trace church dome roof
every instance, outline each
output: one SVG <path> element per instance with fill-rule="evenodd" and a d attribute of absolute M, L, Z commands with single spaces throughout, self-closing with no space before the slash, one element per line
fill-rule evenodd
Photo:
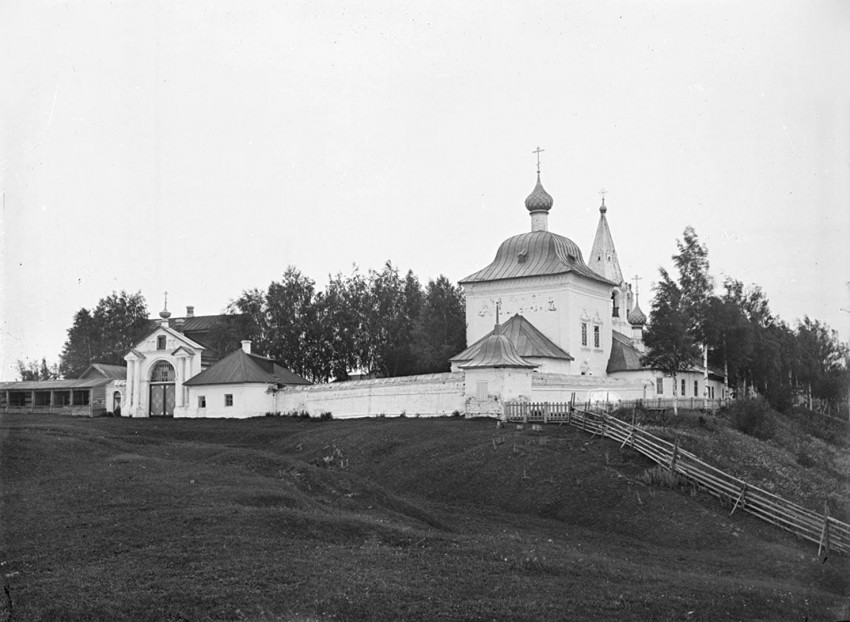
<path fill-rule="evenodd" d="M 644 326 L 647 322 L 647 317 L 644 313 L 640 308 L 638 304 L 636 303 L 632 310 L 629 313 L 627 319 L 629 323 L 633 326 Z"/>
<path fill-rule="evenodd" d="M 529 212 L 544 211 L 548 212 L 552 208 L 554 201 L 551 195 L 546 192 L 541 183 L 539 172 L 538 173 L 537 182 L 531 194 L 525 199 L 525 205 Z"/>
<path fill-rule="evenodd" d="M 572 240 L 548 231 L 539 230 L 516 235 L 504 241 L 500 246 L 493 262 L 485 268 L 461 280 L 460 283 L 482 282 L 525 277 L 560 274 L 574 272 L 593 280 L 609 284 L 615 284 L 589 268 L 584 262 L 580 249 Z"/>

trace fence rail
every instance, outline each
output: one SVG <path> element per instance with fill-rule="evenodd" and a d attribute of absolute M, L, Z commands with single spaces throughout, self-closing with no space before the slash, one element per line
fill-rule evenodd
<path fill-rule="evenodd" d="M 508 403 L 503 406 L 506 421 L 530 423 L 567 423 L 592 434 L 606 437 L 621 443 L 621 447 L 628 446 L 681 477 L 696 488 L 709 493 L 731 507 L 731 514 L 739 509 L 818 545 L 818 554 L 834 551 L 844 554 L 850 553 L 850 525 L 831 517 L 826 504 L 822 514 L 787 500 L 730 475 L 702 461 L 695 455 L 668 441 L 654 435 L 632 423 L 627 423 L 609 415 L 576 408 L 570 403 Z"/>

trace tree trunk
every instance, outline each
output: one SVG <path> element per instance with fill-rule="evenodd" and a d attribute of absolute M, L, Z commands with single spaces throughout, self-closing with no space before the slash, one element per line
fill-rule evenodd
<path fill-rule="evenodd" d="M 703 354 L 704 376 L 704 389 L 703 393 L 704 401 L 703 407 L 707 409 L 708 407 L 708 349 L 706 344 L 703 344 Z"/>
<path fill-rule="evenodd" d="M 673 402 L 674 416 L 678 416 L 678 384 L 677 375 L 673 374 Z"/>

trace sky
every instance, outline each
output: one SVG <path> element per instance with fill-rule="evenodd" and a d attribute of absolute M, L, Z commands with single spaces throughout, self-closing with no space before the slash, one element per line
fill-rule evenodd
<path fill-rule="evenodd" d="M 531 228 L 524 201 L 536 182 L 536 147 L 541 147 L 542 184 L 555 199 L 548 228 L 575 241 L 588 256 L 599 218 L 600 190 L 606 189 L 607 215 L 624 275 L 640 275 L 640 303 L 646 312 L 659 267 L 671 268 L 677 240 L 690 225 L 708 248 L 711 271 L 719 285 L 726 276 L 763 287 L 773 311 L 792 325 L 806 314 L 850 337 L 850 5 L 839 0 L 723 2 L 528 2 L 262 2 L 258 1 L 132 2 L 0 0 L 0 279 L 0 380 L 15 380 L 17 359 L 57 361 L 75 312 L 116 291 L 142 292 L 153 316 L 162 308 L 166 289 L 169 309 L 179 316 L 191 304 L 198 315 L 219 313 L 246 288 L 266 288 L 292 264 L 323 287 L 331 274 L 378 269 L 388 260 L 426 282 L 443 274 L 455 282 L 489 264 L 502 240 Z"/>

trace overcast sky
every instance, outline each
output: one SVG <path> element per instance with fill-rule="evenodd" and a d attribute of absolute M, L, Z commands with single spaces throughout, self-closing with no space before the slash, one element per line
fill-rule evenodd
<path fill-rule="evenodd" d="M 292 264 L 323 286 L 331 273 L 378 268 L 387 260 L 427 281 L 443 273 L 455 282 L 490 263 L 501 240 L 531 227 L 523 201 L 535 186 L 535 147 L 542 147 L 542 183 L 555 200 L 548 225 L 589 253 L 599 216 L 600 188 L 607 189 L 608 217 L 624 274 L 639 276 L 644 311 L 660 266 L 668 267 L 684 228 L 690 224 L 708 247 L 712 273 L 762 285 L 774 311 L 791 324 L 808 313 L 850 337 L 850 264 L 850 1 L 761 2 L 268 2 L 46 2 L 0 1 L 0 184 L 6 197 L 1 220 L 0 379 L 14 379 L 17 358 L 57 360 L 75 312 L 116 290 L 142 291 L 152 315 L 162 308 L 164 289 L 176 315 L 192 304 L 198 314 L 220 313 L 244 288 L 265 288 Z"/>

